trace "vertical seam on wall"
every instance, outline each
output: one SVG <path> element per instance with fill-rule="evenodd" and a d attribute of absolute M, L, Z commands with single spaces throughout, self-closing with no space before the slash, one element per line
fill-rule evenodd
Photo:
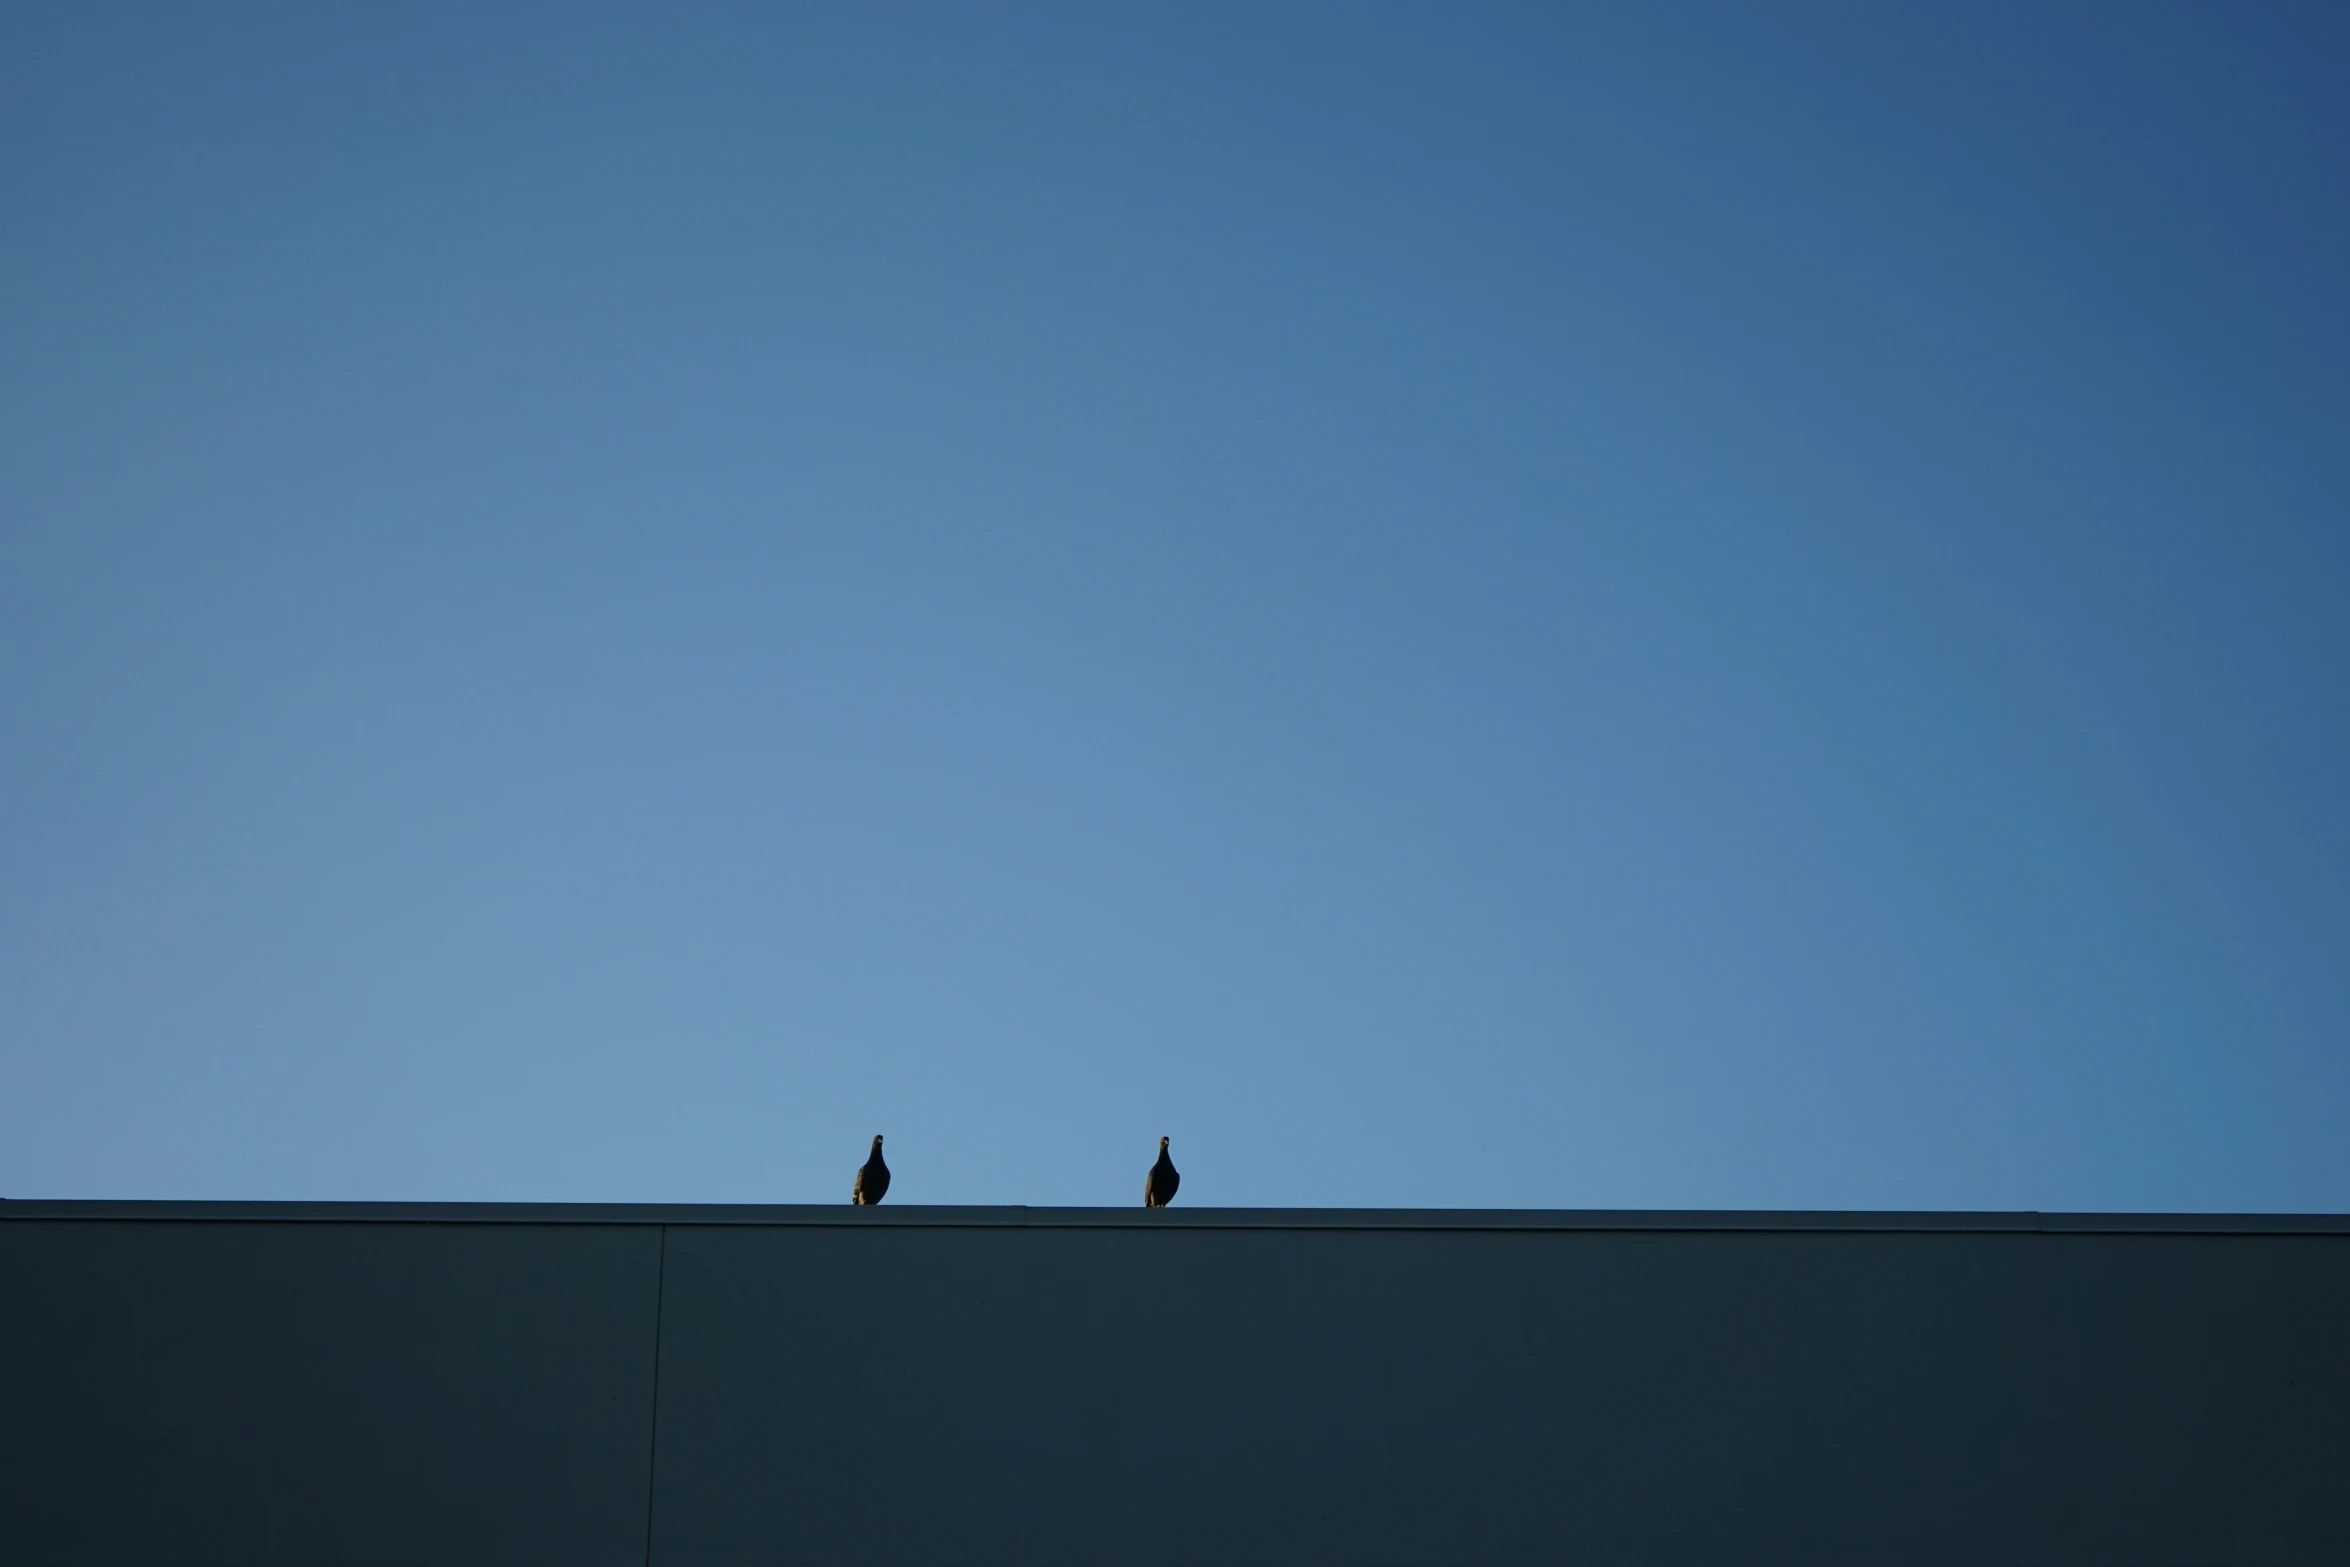
<path fill-rule="evenodd" d="M 665 1301 L 666 1245 L 669 1225 L 663 1224 L 659 1231 L 659 1256 L 656 1279 L 656 1299 L 651 1412 L 651 1429 L 648 1436 L 647 1514 L 644 1557 L 645 1567 L 651 1567 L 657 1473 L 657 1457 L 663 1312 Z"/>
<path fill-rule="evenodd" d="M 1394 1327 L 1397 1291 L 1392 1274 L 1384 1280 L 1381 1339 L 1385 1485 L 1381 1496 L 1386 1515 L 1383 1544 L 1389 1562 L 1403 1562 L 1401 1515 L 1398 1499 L 1402 1478 L 1396 1460 L 1395 1370 Z"/>

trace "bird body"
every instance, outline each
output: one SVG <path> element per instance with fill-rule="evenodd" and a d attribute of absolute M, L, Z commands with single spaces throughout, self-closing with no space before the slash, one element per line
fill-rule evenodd
<path fill-rule="evenodd" d="M 1146 1179 L 1145 1208 L 1164 1208 L 1171 1202 L 1179 1185 L 1180 1177 L 1169 1156 L 1169 1139 L 1163 1136 L 1160 1140 L 1159 1154 Z"/>
<path fill-rule="evenodd" d="M 857 1172 L 852 1190 L 852 1204 L 861 1206 L 878 1204 L 886 1193 L 890 1182 L 890 1172 L 883 1158 L 883 1139 L 880 1134 L 873 1137 L 869 1159 Z"/>

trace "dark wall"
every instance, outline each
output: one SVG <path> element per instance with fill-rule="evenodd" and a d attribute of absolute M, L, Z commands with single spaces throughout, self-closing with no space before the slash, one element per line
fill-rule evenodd
<path fill-rule="evenodd" d="M 507 1210 L 468 1221 L 44 1217 L 0 1226 L 0 1562 L 122 1562 L 1772 1562 L 2347 1562 L 2350 1548 L 2350 1225 L 2337 1221 L 2079 1221 L 1651 1216 L 1249 1214 L 889 1209 L 624 1211 L 598 1222 Z"/>
<path fill-rule="evenodd" d="M 644 1556 L 661 1230 L 655 1226 L 138 1222 L 0 1222 L 0 1564 L 539 1562 L 642 1564 Z"/>

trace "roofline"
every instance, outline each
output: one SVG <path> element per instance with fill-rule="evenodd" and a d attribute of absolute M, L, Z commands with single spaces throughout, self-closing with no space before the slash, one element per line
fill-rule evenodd
<path fill-rule="evenodd" d="M 863 1208 L 846 1205 L 311 1202 L 13 1200 L 0 1203 L 0 1221 L 529 1225 L 1115 1229 L 1120 1228 L 1316 1231 L 1422 1231 L 2177 1234 L 2216 1235 L 2350 1235 L 2350 1214 L 2279 1214 L 1765 1211 L 1180 1208 L 1176 1209 L 903 1205 Z"/>

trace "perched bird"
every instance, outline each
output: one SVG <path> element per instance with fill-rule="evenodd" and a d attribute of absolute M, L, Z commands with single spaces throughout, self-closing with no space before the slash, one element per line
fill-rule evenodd
<path fill-rule="evenodd" d="M 852 1204 L 861 1206 L 879 1204 L 890 1185 L 890 1172 L 883 1158 L 883 1137 L 876 1134 L 872 1141 L 870 1157 L 857 1172 L 852 1193 Z"/>
<path fill-rule="evenodd" d="M 1146 1179 L 1145 1204 L 1146 1208 L 1164 1208 L 1173 1200 L 1181 1179 L 1168 1154 L 1169 1138 L 1161 1136 L 1158 1156 Z"/>

